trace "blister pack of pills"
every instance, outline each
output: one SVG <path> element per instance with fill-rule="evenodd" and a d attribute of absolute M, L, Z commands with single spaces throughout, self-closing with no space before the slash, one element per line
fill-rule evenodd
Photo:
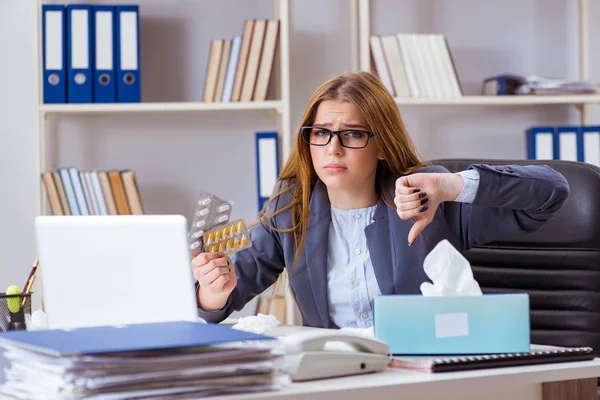
<path fill-rule="evenodd" d="M 232 207 L 232 203 L 207 192 L 202 191 L 199 197 L 190 229 L 189 238 L 190 249 L 193 256 L 205 251 L 204 239 L 205 232 L 214 228 L 220 226 L 229 222 Z"/>
<path fill-rule="evenodd" d="M 230 255 L 238 251 L 251 247 L 252 243 L 245 222 L 241 219 L 219 226 L 205 232 L 203 236 L 203 240 L 206 251 L 215 252 L 221 252 L 229 256 Z"/>

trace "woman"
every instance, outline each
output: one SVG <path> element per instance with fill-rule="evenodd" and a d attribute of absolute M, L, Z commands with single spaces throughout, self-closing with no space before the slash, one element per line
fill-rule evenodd
<path fill-rule="evenodd" d="M 273 284 L 284 268 L 288 269 L 290 285 L 305 325 L 325 328 L 373 326 L 373 297 L 380 294 L 417 294 L 422 281 L 430 281 L 423 270 L 424 257 L 442 240 L 447 239 L 460 251 L 498 238 L 537 230 L 559 210 L 569 196 L 569 187 L 563 176 L 547 166 L 502 166 L 474 165 L 454 175 L 441 167 L 428 165 L 420 159 L 402 121 L 396 103 L 374 74 L 356 73 L 334 77 L 322 85 L 313 95 L 304 114 L 294 148 L 278 179 L 274 193 L 261 213 L 261 222 L 250 229 L 253 247 L 234 254 L 232 260 L 220 253 L 203 253 L 194 258 L 192 266 L 197 283 L 200 316 L 209 321 L 219 322 Z"/>

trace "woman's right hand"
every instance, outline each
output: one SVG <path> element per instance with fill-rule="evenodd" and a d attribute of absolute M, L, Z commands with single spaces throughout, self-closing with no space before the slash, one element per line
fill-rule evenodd
<path fill-rule="evenodd" d="M 237 285 L 237 280 L 234 265 L 230 258 L 219 252 L 199 253 L 192 261 L 193 276 L 199 282 L 198 297 L 199 305 L 206 311 L 218 310 L 225 305 L 230 294 Z"/>

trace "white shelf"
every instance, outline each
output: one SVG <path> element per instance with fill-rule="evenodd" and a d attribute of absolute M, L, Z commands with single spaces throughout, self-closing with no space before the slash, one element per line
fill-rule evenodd
<path fill-rule="evenodd" d="M 532 105 L 581 105 L 578 108 L 581 126 L 587 124 L 588 119 L 585 105 L 594 104 L 600 104 L 600 95 L 540 95 L 498 96 L 465 96 L 459 98 L 449 99 L 431 99 L 395 98 L 396 104 L 400 106 L 499 106 Z M 351 21 L 350 25 L 351 29 L 351 48 L 352 66 L 360 71 L 372 71 L 372 64 L 370 48 L 370 38 L 373 33 L 371 29 L 371 7 L 373 0 L 352 0 Z M 589 79 L 589 56 L 590 52 L 589 45 L 589 0 L 577 0 L 578 22 L 578 33 L 577 37 L 578 49 L 579 79 L 584 80 Z"/>
<path fill-rule="evenodd" d="M 397 104 L 403 106 L 499 106 L 522 105 L 540 105 L 563 104 L 591 104 L 600 103 L 600 95 L 515 95 L 513 96 L 463 96 L 458 98 L 436 99 L 404 98 L 394 98 Z"/>
<path fill-rule="evenodd" d="M 40 112 L 48 114 L 75 114 L 118 113 L 154 113 L 177 112 L 218 111 L 270 110 L 281 112 L 283 108 L 283 102 L 278 100 L 273 101 L 249 102 L 233 102 L 221 103 L 217 102 L 213 103 L 201 102 L 144 102 L 140 103 L 80 104 L 44 104 L 40 105 Z"/>
<path fill-rule="evenodd" d="M 272 19 L 280 20 L 278 46 L 272 72 L 272 84 L 276 86 L 273 94 L 279 100 L 241 102 L 213 103 L 191 101 L 185 102 L 157 102 L 93 104 L 43 104 L 42 69 L 42 40 L 41 8 L 46 0 L 34 0 L 33 12 L 36 21 L 33 50 L 35 63 L 34 68 L 34 75 L 36 103 L 36 170 L 35 177 L 37 205 L 37 215 L 49 215 L 49 206 L 40 179 L 41 174 L 51 163 L 53 157 L 49 155 L 47 138 L 50 132 L 58 130 L 60 124 L 51 123 L 52 117 L 71 117 L 81 115 L 95 115 L 109 118 L 115 114 L 140 116 L 154 114 L 201 112 L 230 112 L 239 115 L 240 111 L 267 112 L 274 121 L 281 139 L 281 160 L 282 165 L 286 162 L 292 147 L 294 137 L 291 130 L 290 87 L 289 67 L 290 63 L 289 36 L 289 0 L 272 0 L 273 10 Z M 291 325 L 297 323 L 294 312 L 286 311 L 286 321 L 281 321 Z M 290 293 L 286 293 L 286 306 L 288 310 L 295 310 L 295 304 Z M 43 288 L 40 284 L 38 294 L 42 294 Z M 210 38 L 200 38 L 198 40 L 210 41 Z M 143 125 L 144 118 L 138 118 Z M 252 18 L 251 14 L 246 18 Z M 51 149 L 56 153 L 56 149 Z"/>

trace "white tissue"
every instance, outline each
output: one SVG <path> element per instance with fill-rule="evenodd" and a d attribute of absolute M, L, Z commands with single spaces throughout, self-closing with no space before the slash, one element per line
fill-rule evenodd
<path fill-rule="evenodd" d="M 424 296 L 466 296 L 483 295 L 478 283 L 474 278 L 470 264 L 454 246 L 449 241 L 444 239 L 438 243 L 430 253 L 425 257 L 424 264 L 424 270 L 433 283 L 427 282 L 423 282 L 419 288 Z"/>
<path fill-rule="evenodd" d="M 355 335 L 364 336 L 370 338 L 374 338 L 374 327 L 370 326 L 372 327 L 365 328 L 361 328 L 345 327 L 340 328 L 340 331 L 346 333 Z"/>
<path fill-rule="evenodd" d="M 45 313 L 41 310 L 37 310 L 32 313 L 31 317 L 31 321 L 27 321 L 27 329 L 30 330 L 43 330 L 48 328 L 47 318 Z"/>
<path fill-rule="evenodd" d="M 255 316 L 250 316 L 239 318 L 237 323 L 231 327 L 235 329 L 241 330 L 258 334 L 262 334 L 280 324 L 276 317 L 272 315 L 259 314 Z"/>

